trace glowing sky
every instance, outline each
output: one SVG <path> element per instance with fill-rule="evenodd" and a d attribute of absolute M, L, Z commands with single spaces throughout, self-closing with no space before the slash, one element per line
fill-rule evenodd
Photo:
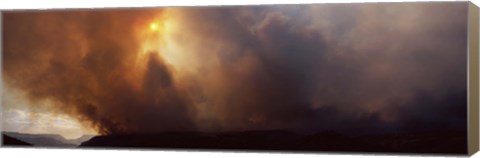
<path fill-rule="evenodd" d="M 466 75 L 467 2 L 449 2 L 445 3 L 392 3 L 250 6 L 91 10 L 11 11 L 4 14 L 3 23 L 3 84 L 5 88 L 2 103 L 3 130 L 33 133 L 56 133 L 72 138 L 88 133 L 110 134 L 133 133 L 152 133 L 164 131 L 218 131 L 264 129 L 291 129 L 301 131 L 315 131 L 332 129 L 345 132 L 368 133 L 448 131 L 464 131 L 466 127 Z"/>

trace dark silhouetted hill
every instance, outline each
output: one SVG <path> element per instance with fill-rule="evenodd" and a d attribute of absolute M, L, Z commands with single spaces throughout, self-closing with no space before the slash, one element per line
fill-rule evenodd
<path fill-rule="evenodd" d="M 168 132 L 156 134 L 142 134 L 120 135 L 97 136 L 83 143 L 80 147 L 125 148 L 139 148 L 156 149 L 160 148 L 169 149 L 208 149 L 249 150 L 262 150 L 271 151 L 275 150 L 288 151 L 317 152 L 325 151 L 328 152 L 367 152 L 400 153 L 458 154 L 467 154 L 467 146 L 466 135 L 457 133 L 435 134 L 415 134 L 376 136 L 360 136 L 352 137 L 341 134 L 334 131 L 325 131 L 309 135 L 304 135 L 282 130 L 269 130 L 265 131 L 253 131 L 231 132 L 218 133 L 214 134 L 210 133 L 190 132 Z"/>
<path fill-rule="evenodd" d="M 33 146 L 33 145 L 20 140 L 14 138 L 6 135 L 4 134 L 2 134 L 2 141 L 4 142 L 2 142 L 4 146 Z"/>

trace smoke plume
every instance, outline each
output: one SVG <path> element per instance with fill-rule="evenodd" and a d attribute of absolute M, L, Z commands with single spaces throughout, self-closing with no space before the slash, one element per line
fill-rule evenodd
<path fill-rule="evenodd" d="M 103 134 L 150 133 L 165 131 L 219 131 L 265 129 L 290 129 L 304 131 L 334 130 L 364 132 L 407 132 L 443 130 L 464 130 L 466 126 L 466 76 L 467 2 L 449 3 L 394 3 L 249 6 L 197 7 L 142 9 L 31 11 L 12 11 L 4 14 L 3 71 L 5 85 L 24 92 L 26 99 L 35 103 L 47 100 L 52 103 L 47 105 L 36 104 L 30 106 L 44 106 L 51 111 L 68 114 Z M 152 21 L 159 21 L 159 31 L 148 30 Z M 4 105 L 8 108 L 16 105 Z"/>

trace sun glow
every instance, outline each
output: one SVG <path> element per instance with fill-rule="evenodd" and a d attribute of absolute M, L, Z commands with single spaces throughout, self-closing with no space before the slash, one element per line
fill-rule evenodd
<path fill-rule="evenodd" d="M 150 25 L 150 29 L 153 31 L 157 31 L 158 29 L 158 24 L 156 23 L 151 23 Z"/>
<path fill-rule="evenodd" d="M 160 17 L 162 18 L 157 18 L 148 24 L 147 26 L 143 25 L 142 29 L 140 29 L 140 40 L 142 44 L 140 48 L 137 63 L 141 65 L 145 62 L 148 56 L 152 53 L 158 55 L 161 59 L 170 64 L 176 65 L 175 64 L 172 54 L 176 54 L 176 50 L 173 43 L 172 38 L 175 34 L 174 23 L 173 19 L 166 17 Z"/>

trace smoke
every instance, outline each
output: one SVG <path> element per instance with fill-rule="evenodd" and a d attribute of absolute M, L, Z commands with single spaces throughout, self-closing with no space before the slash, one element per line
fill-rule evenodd
<path fill-rule="evenodd" d="M 329 129 L 370 133 L 399 131 L 404 132 L 443 130 L 466 130 L 466 32 L 467 3 L 457 2 L 453 3 L 343 4 L 212 7 L 194 7 L 126 10 L 14 12 L 6 13 L 4 17 L 4 83 L 24 92 L 29 100 L 34 102 L 51 101 L 50 110 L 68 114 L 104 134 L 141 133 L 194 130 L 205 131 L 217 131 L 283 128 L 306 131 L 315 131 Z M 144 36 L 150 22 L 159 18 L 165 23 L 166 32 L 160 32 L 161 40 L 152 42 Z M 412 121 L 422 125 L 412 127 Z"/>
<path fill-rule="evenodd" d="M 50 12 L 11 13 L 6 14 L 4 53 L 6 81 L 14 86 L 26 91 L 30 100 L 41 100 L 48 99 L 54 102 L 54 106 L 64 112 L 74 115 L 79 119 L 89 123 L 103 134 L 116 133 L 170 130 L 181 130 L 195 128 L 189 117 L 187 103 L 176 90 L 172 82 L 170 69 L 160 59 L 150 56 L 147 62 L 147 70 L 144 74 L 144 81 L 133 81 L 128 77 L 136 74 L 132 67 L 140 44 L 133 30 L 135 24 L 143 22 L 138 20 L 153 13 L 146 11 L 138 11 L 134 14 L 129 15 L 130 11 L 58 11 Z M 140 91 L 135 89 L 132 82 L 140 82 L 142 86 Z"/>

